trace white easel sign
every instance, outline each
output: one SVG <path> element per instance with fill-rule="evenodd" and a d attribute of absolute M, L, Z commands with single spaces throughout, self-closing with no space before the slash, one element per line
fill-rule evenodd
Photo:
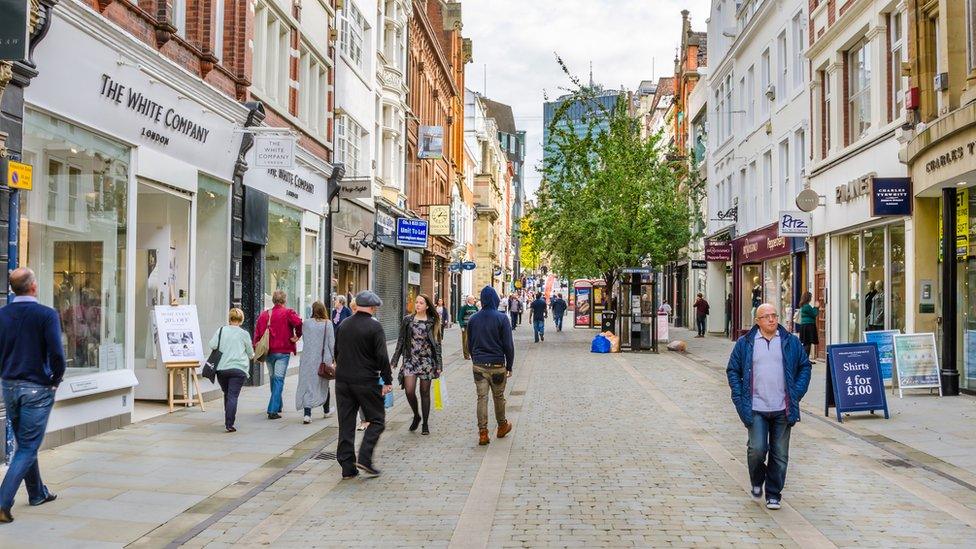
<path fill-rule="evenodd" d="M 160 362 L 165 363 L 190 362 L 202 363 L 205 359 L 204 355 L 197 311 L 195 305 L 169 306 L 162 305 L 154 307 L 154 316 L 156 323 L 157 342 L 160 353 Z"/>

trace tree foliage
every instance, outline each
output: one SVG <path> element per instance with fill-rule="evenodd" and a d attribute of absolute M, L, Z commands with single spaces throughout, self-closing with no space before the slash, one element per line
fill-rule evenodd
<path fill-rule="evenodd" d="M 521 217 L 519 230 L 520 232 L 520 255 L 522 268 L 530 272 L 538 270 L 540 266 L 540 257 L 537 239 L 536 235 L 533 229 L 530 216 Z"/>
<path fill-rule="evenodd" d="M 686 163 L 676 160 L 664 147 L 660 133 L 644 141 L 641 136 L 640 121 L 628 113 L 626 97 L 622 93 L 613 109 L 606 109 L 596 99 L 598 90 L 583 85 L 569 73 L 562 61 L 558 60 L 573 84 L 568 97 L 561 101 L 548 128 L 550 136 L 542 169 L 543 181 L 537 194 L 537 205 L 532 212 L 531 226 L 539 247 L 551 255 L 554 270 L 567 276 L 602 278 L 611 286 L 619 268 L 648 264 L 660 266 L 677 257 L 680 249 L 689 243 L 692 215 L 689 188 L 680 184 L 687 174 Z M 583 105 L 590 115 L 574 121 L 569 112 L 573 105 Z"/>

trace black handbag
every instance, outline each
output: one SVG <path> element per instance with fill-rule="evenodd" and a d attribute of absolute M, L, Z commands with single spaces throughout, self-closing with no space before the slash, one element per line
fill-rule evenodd
<path fill-rule="evenodd" d="M 220 350 L 220 342 L 222 334 L 222 327 L 218 333 L 218 347 L 212 350 L 203 367 L 202 372 L 202 376 L 213 383 L 215 380 L 218 366 L 222 357 L 222 353 Z"/>
<path fill-rule="evenodd" d="M 327 333 L 324 333 L 323 338 L 322 353 L 320 359 L 320 364 L 318 370 L 318 376 L 327 380 L 334 380 L 336 375 L 336 370 L 334 364 L 331 364 L 324 362 L 324 352 L 327 341 Z"/>

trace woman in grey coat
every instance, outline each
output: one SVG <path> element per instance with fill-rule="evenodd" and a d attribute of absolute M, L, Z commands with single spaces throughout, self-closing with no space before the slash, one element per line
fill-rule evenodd
<path fill-rule="evenodd" d="M 311 410 L 323 405 L 325 417 L 329 416 L 330 396 L 329 380 L 318 376 L 318 372 L 320 363 L 334 364 L 334 330 L 325 306 L 320 301 L 312 304 L 312 317 L 304 321 L 302 327 L 303 348 L 300 360 L 298 385 L 296 393 L 296 410 L 304 410 L 303 424 L 311 423 Z"/>

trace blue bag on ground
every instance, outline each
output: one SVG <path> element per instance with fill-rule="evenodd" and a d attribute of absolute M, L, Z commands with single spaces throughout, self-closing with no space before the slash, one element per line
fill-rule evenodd
<path fill-rule="evenodd" d="M 607 338 L 602 335 L 598 334 L 593 338 L 591 345 L 591 353 L 610 353 L 611 349 L 611 342 Z"/>

